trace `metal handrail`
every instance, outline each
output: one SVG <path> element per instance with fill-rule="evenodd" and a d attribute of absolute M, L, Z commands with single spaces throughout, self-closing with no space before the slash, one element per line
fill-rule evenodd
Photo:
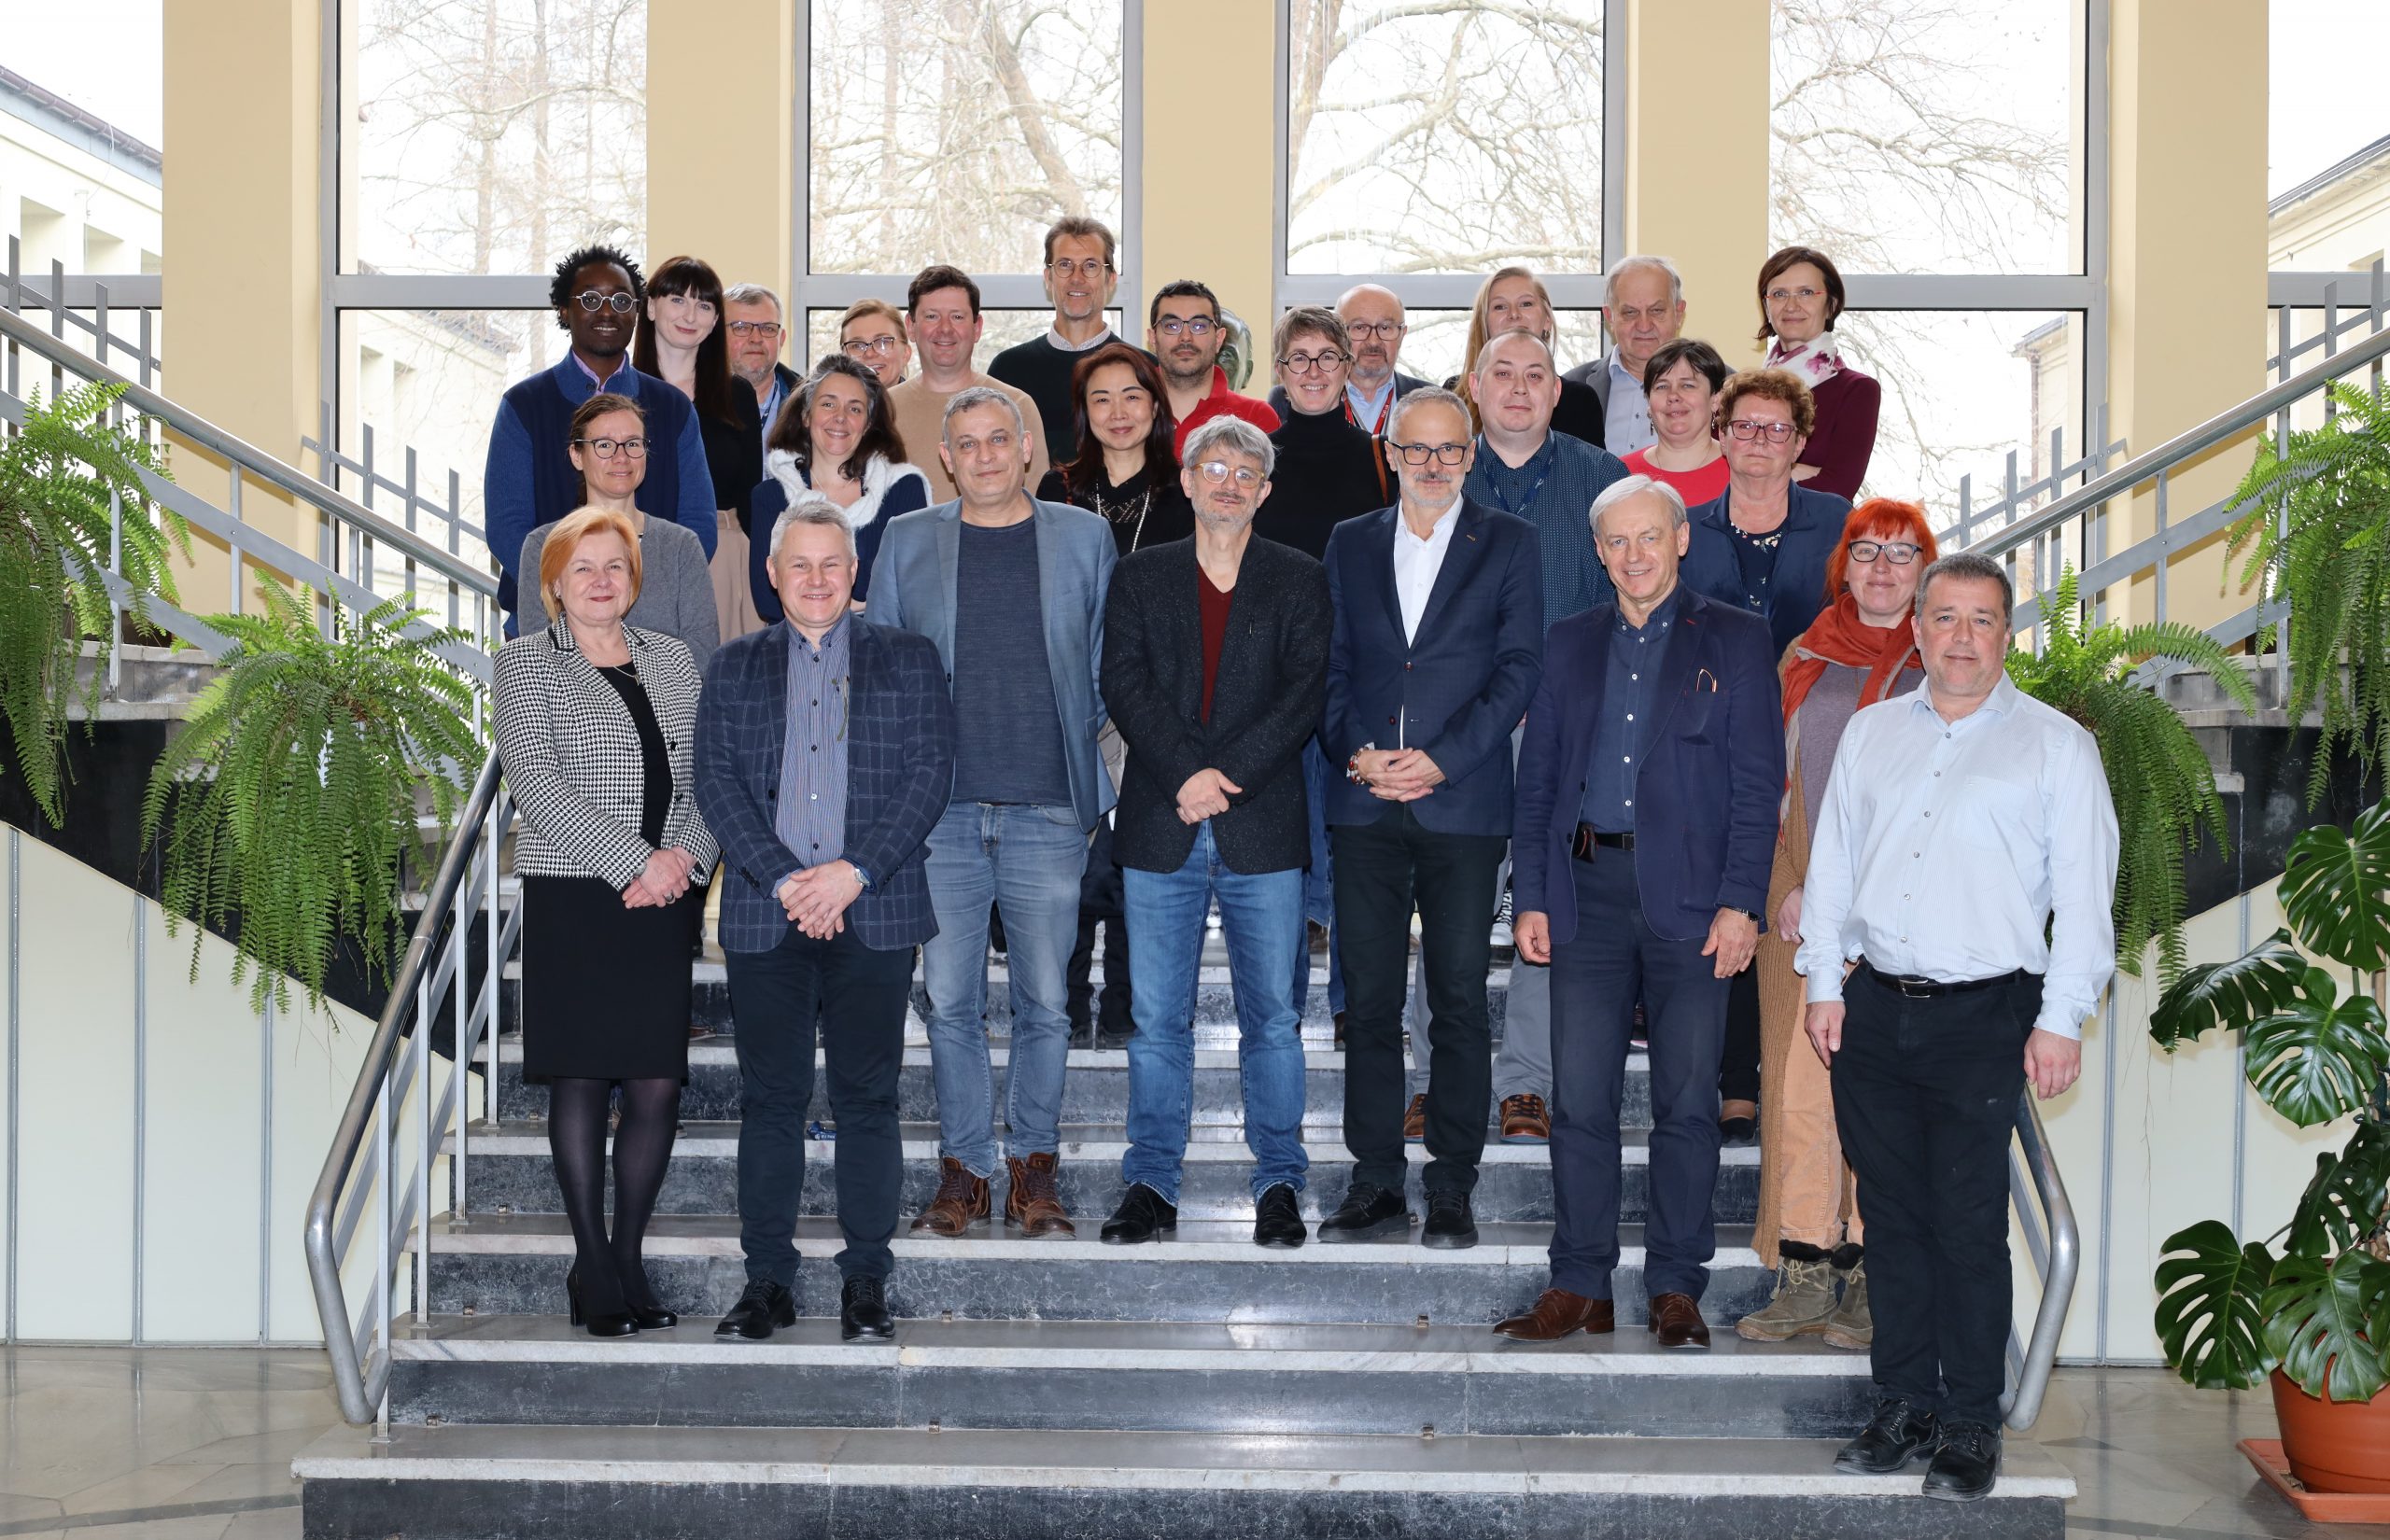
<path fill-rule="evenodd" d="M 2029 1343 L 2011 1351 L 2016 1360 L 2016 1383 L 2003 1400 L 2005 1424 L 2020 1432 L 2030 1428 L 2036 1420 L 2046 1393 L 2079 1270 L 2081 1249 L 2078 1225 L 2030 1085 L 2020 1091 L 2016 1121 L 2017 1141 L 2009 1158 L 2012 1198 L 2044 1288 Z M 2036 1225 L 2027 1188 L 2040 1208 L 2041 1223 Z"/>
<path fill-rule="evenodd" d="M 390 1363 L 387 1309 L 378 1311 L 377 1344 L 361 1357 L 340 1270 L 354 1221 L 341 1225 L 341 1197 L 358 1170 L 369 1132 L 377 1134 L 376 1154 L 389 1142 L 407 1087 L 389 1085 L 409 1014 L 417 1015 L 418 1052 L 429 1046 L 418 1000 L 438 940 L 483 850 L 485 826 L 493 822 L 499 794 L 500 763 L 495 753 L 486 758 L 466 803 L 457 834 L 444 851 L 414 929 L 308 1205 L 303 1231 L 306 1259 L 343 1414 L 353 1424 L 374 1421 L 385 1400 Z M 366 1178 L 378 1185 L 378 1203 L 387 1211 L 396 1169 L 391 1160 L 377 1157 Z M 373 1287 L 386 1307 L 390 1276 L 386 1249 Z M 376 1223 L 376 1241 L 387 1248 L 391 1239 L 389 1224 Z M 432 1113 L 427 1095 L 425 1139 L 431 1138 Z M 469 1060 L 460 1053 L 454 1074 L 461 1080 Z M 494 867 L 497 847 L 494 837 L 485 844 Z M 494 981 L 499 969 L 493 956 L 487 976 Z"/>

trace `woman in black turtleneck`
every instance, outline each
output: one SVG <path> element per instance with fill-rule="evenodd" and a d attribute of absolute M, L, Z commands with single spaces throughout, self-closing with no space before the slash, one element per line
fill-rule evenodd
<path fill-rule="evenodd" d="M 1287 312 L 1277 324 L 1273 340 L 1278 376 L 1291 409 L 1271 437 L 1277 452 L 1268 496 L 1255 521 L 1256 533 L 1323 560 L 1331 527 L 1341 521 L 1393 504 L 1395 487 L 1379 441 L 1351 420 L 1346 404 L 1346 380 L 1352 356 L 1347 331 L 1334 313 L 1322 307 L 1300 307 Z"/>
<path fill-rule="evenodd" d="M 1073 397 L 1078 427 L 1078 453 L 1067 467 L 1058 466 L 1042 480 L 1035 496 L 1045 500 L 1068 503 L 1099 513 L 1110 525 L 1121 556 L 1146 546 L 1191 537 L 1194 527 L 1192 506 L 1182 487 L 1174 447 L 1174 424 L 1158 370 L 1146 354 L 1123 343 L 1109 342 L 1085 355 L 1073 371 Z"/>

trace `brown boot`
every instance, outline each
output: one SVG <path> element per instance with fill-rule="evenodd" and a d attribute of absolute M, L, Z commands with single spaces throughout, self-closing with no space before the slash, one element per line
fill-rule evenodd
<path fill-rule="evenodd" d="M 1500 1137 L 1503 1143 L 1546 1143 L 1550 1141 L 1551 1130 L 1549 1112 L 1543 1097 L 1531 1093 L 1521 1093 L 1503 1099 L 1499 1105 Z"/>
<path fill-rule="evenodd" d="M 1056 1184 L 1057 1156 L 1049 1152 L 1023 1157 L 1008 1157 L 1009 1184 L 1004 1220 L 1008 1227 L 1017 1227 L 1030 1238 L 1073 1238 L 1076 1232 L 1059 1198 Z"/>
<path fill-rule="evenodd" d="M 1406 1143 L 1424 1143 L 1425 1131 L 1426 1097 L 1424 1093 L 1413 1097 L 1406 1109 L 1403 1127 Z"/>
<path fill-rule="evenodd" d="M 955 1239 L 972 1231 L 985 1232 L 991 1215 L 991 1198 L 989 1179 L 976 1175 L 953 1157 L 941 1157 L 941 1183 L 931 1201 L 911 1223 L 910 1231 Z"/>

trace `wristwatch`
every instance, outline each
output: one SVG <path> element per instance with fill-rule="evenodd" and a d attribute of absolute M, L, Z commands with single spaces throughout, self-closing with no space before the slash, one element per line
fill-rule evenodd
<path fill-rule="evenodd" d="M 873 879 L 869 872 L 850 858 L 847 861 L 861 888 L 867 890 L 873 886 Z"/>

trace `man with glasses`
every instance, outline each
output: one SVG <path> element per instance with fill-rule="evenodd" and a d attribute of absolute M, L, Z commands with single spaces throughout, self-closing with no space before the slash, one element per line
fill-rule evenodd
<path fill-rule="evenodd" d="M 839 317 L 837 336 L 839 349 L 849 357 L 873 371 L 884 389 L 893 390 L 907 379 L 913 355 L 902 310 L 883 300 L 870 297 L 851 304 Z"/>
<path fill-rule="evenodd" d="M 909 457 L 927 475 L 935 502 L 951 501 L 958 496 L 957 483 L 943 455 L 931 457 L 926 446 L 940 444 L 949 406 L 964 389 L 993 389 L 1010 399 L 1025 421 L 1025 437 L 1011 441 L 1027 457 L 1026 484 L 1034 487 L 1050 466 L 1039 405 L 1025 392 L 975 370 L 972 357 L 984 329 L 979 287 L 969 275 L 951 266 L 937 264 L 921 270 L 908 287 L 907 317 L 921 367 L 921 373 L 888 391 L 892 417 Z"/>
<path fill-rule="evenodd" d="M 1668 258 L 1633 255 L 1613 264 L 1606 277 L 1602 313 L 1614 345 L 1603 358 L 1573 368 L 1563 378 L 1590 387 L 1605 414 L 1605 446 L 1621 457 L 1657 441 L 1642 381 L 1647 365 L 1659 348 L 1681 335 L 1685 311 L 1681 276 Z"/>
<path fill-rule="evenodd" d="M 1343 385 L 1343 415 L 1373 437 L 1383 437 L 1394 400 L 1431 382 L 1399 371 L 1396 365 L 1407 327 L 1403 303 L 1392 290 L 1371 283 L 1350 287 L 1338 301 L 1333 312 L 1346 330 L 1349 363 Z M 1274 386 L 1268 402 L 1284 419 L 1291 411 L 1286 389 Z"/>
<path fill-rule="evenodd" d="M 731 371 L 755 392 L 766 440 L 781 406 L 801 384 L 801 376 L 780 360 L 785 335 L 780 301 L 774 291 L 760 284 L 743 283 L 727 287 L 723 298 Z"/>
<path fill-rule="evenodd" d="M 1064 465 L 1078 452 L 1071 376 L 1081 356 L 1115 337 L 1104 316 L 1118 286 L 1115 237 L 1103 222 L 1082 216 L 1067 216 L 1056 221 L 1044 235 L 1043 283 L 1055 312 L 1049 332 L 1000 352 L 989 364 L 988 375 L 1026 393 L 1037 405 L 1044 421 L 1046 448 L 1050 464 Z"/>
<path fill-rule="evenodd" d="M 1096 742 L 1106 711 L 1097 691 L 1107 590 L 1118 556 L 1111 530 L 1100 515 L 1028 496 L 1023 478 L 1033 423 L 1001 386 L 969 386 L 949 401 L 938 441 L 960 498 L 895 518 L 885 531 L 869 589 L 873 621 L 921 632 L 935 640 L 950 683 L 958 727 L 950 798 L 929 840 L 928 875 L 937 933 L 923 947 L 932 1060 L 941 1133 L 941 1183 L 911 1229 L 949 1238 L 987 1228 L 999 1147 L 985 1005 L 990 905 L 1000 904 L 1007 935 L 1012 1021 L 1005 1115 L 1010 1144 L 1005 1224 L 1032 1237 L 1074 1235 L 1056 1187 L 1058 1128 L 1069 1043 L 1065 986 L 1090 831 L 1116 799 Z"/>
<path fill-rule="evenodd" d="M 1150 302 L 1147 347 L 1158 361 L 1176 429 L 1174 444 L 1181 454 L 1194 427 L 1223 413 L 1232 413 L 1267 433 L 1279 427 L 1279 415 L 1266 402 L 1233 392 L 1216 360 L 1227 337 L 1216 294 L 1199 280 L 1180 279 L 1160 287 Z"/>
<path fill-rule="evenodd" d="M 1255 535 L 1255 513 L 1272 494 L 1272 446 L 1258 428 L 1232 416 L 1216 416 L 1190 434 L 1181 481 L 1196 512 L 1194 538 L 1145 548 L 1121 560 L 1108 595 L 1102 677 L 1105 704 L 1128 748 L 1113 847 L 1123 871 L 1136 1028 L 1128 1046 L 1130 1090 L 1124 1200 L 1101 1231 L 1106 1243 L 1148 1242 L 1174 1229 L 1188 1124 L 1193 1066 L 1192 1008 L 1209 905 L 1216 900 L 1235 988 L 1245 1142 L 1254 1159 L 1255 1243 L 1297 1248 L 1307 1237 L 1299 1204 L 1308 1165 L 1300 1136 L 1305 1102 L 1304 1057 L 1290 984 L 1302 959 L 1302 869 L 1308 852 L 1302 750 L 1314 735 L 1323 704 L 1331 612 L 1324 572 L 1315 559 Z"/>
<path fill-rule="evenodd" d="M 1490 1078 L 1488 1008 L 1489 922 L 1513 809 L 1511 737 L 1541 673 L 1542 572 L 1534 525 L 1464 496 L 1464 482 L 1476 457 L 1467 408 L 1453 392 L 1427 386 L 1397 400 L 1385 449 L 1400 483 L 1399 505 L 1338 525 L 1329 538 L 1326 563 L 1334 614 L 1323 742 L 1343 777 L 1331 787 L 1329 815 L 1348 1003 L 1344 1137 L 1356 1163 L 1344 1201 L 1319 1227 L 1322 1241 L 1361 1240 L 1406 1233 L 1402 1011 L 1413 908 L 1419 915 L 1429 1010 L 1425 1245 L 1461 1249 L 1478 1239 L 1469 1201 L 1485 1141 Z"/>
<path fill-rule="evenodd" d="M 648 446 L 645 475 L 634 497 L 643 512 L 695 531 L 710 559 L 717 547 L 719 516 L 696 417 L 688 397 L 664 381 L 634 369 L 627 357 L 644 287 L 640 269 L 629 256 L 609 245 L 589 245 L 569 253 L 554 270 L 549 298 L 557 327 L 571 338 L 560 362 L 513 385 L 503 396 L 491 434 L 485 468 L 485 542 L 501 567 L 498 601 L 508 616 L 506 633 L 513 636 L 517 596 L 515 562 L 531 529 L 562 519 L 585 502 L 581 478 L 569 455 L 569 422 L 578 408 L 600 390 L 628 397 L 643 409 Z"/>

